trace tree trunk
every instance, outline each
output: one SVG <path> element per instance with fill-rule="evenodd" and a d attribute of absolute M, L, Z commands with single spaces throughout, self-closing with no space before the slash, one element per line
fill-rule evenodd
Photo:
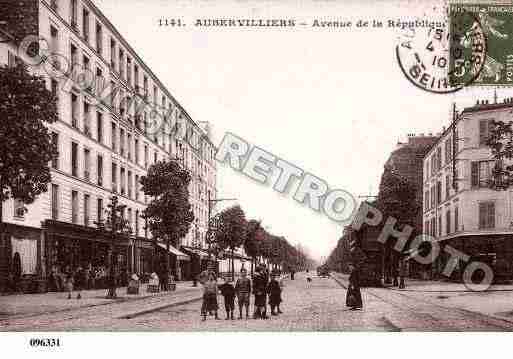
<path fill-rule="evenodd" d="M 166 242 L 166 255 L 165 272 L 166 270 L 163 280 L 165 281 L 164 283 L 164 287 L 167 292 L 168 288 L 169 278 L 170 265 L 169 246 L 170 248 L 169 238 Z"/>
<path fill-rule="evenodd" d="M 231 257 L 232 257 L 231 259 L 232 263 L 231 267 L 232 275 L 232 281 L 236 280 L 234 278 L 234 249 L 232 246 L 231 251 Z"/>
<path fill-rule="evenodd" d="M 254 272 L 254 267 L 255 257 L 252 257 L 251 260 L 251 276 L 253 276 Z"/>
<path fill-rule="evenodd" d="M 110 249 L 110 269 L 109 274 L 110 278 L 109 289 L 107 294 L 107 298 L 109 299 L 113 299 L 117 297 L 116 288 L 115 268 L 114 261 L 115 256 L 114 251 L 114 246 L 115 245 L 111 244 Z"/>

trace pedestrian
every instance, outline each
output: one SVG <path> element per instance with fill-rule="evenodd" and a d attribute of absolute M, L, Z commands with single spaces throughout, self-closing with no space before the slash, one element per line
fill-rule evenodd
<path fill-rule="evenodd" d="M 205 321 L 206 319 L 207 311 L 211 316 L 213 311 L 215 314 L 215 320 L 219 319 L 218 316 L 218 304 L 217 302 L 218 288 L 215 275 L 213 273 L 209 273 L 208 279 L 203 285 L 203 301 L 201 311 L 203 318 L 202 320 Z"/>
<path fill-rule="evenodd" d="M 74 273 L 72 269 L 68 266 L 65 271 L 65 286 L 66 290 L 68 293 L 68 299 L 71 299 L 74 283 Z"/>
<path fill-rule="evenodd" d="M 20 292 L 21 290 L 21 284 L 22 270 L 21 257 L 19 252 L 15 252 L 13 257 L 12 266 L 12 286 L 15 293 Z"/>
<path fill-rule="evenodd" d="M 352 311 L 358 309 L 363 309 L 363 305 L 362 300 L 360 288 L 359 272 L 357 268 L 353 265 L 349 263 L 349 268 L 351 272 L 349 279 L 349 285 L 347 291 L 346 302 L 346 306 L 350 307 Z"/>
<path fill-rule="evenodd" d="M 275 312 L 276 307 L 278 309 L 281 302 L 281 288 L 279 283 L 276 279 L 276 276 L 273 274 L 269 283 L 267 287 L 267 292 L 269 295 L 269 302 L 271 310 L 271 315 L 275 316 L 276 315 L 282 311 Z"/>
<path fill-rule="evenodd" d="M 246 310 L 246 320 L 249 316 L 249 309 L 251 289 L 251 282 L 249 278 L 247 278 L 247 273 L 246 269 L 241 269 L 241 276 L 237 280 L 235 286 L 235 291 L 237 296 L 239 311 L 239 318 L 237 319 L 242 319 L 243 306 Z"/>
<path fill-rule="evenodd" d="M 86 279 L 85 270 L 80 266 L 79 266 L 74 274 L 74 284 L 75 290 L 77 293 L 77 299 L 81 299 L 81 292 L 84 287 L 86 283 Z"/>
<path fill-rule="evenodd" d="M 292 269 L 290 273 L 290 276 L 291 280 L 294 280 L 295 271 Z"/>
<path fill-rule="evenodd" d="M 254 312 L 254 319 L 260 318 L 263 319 L 267 319 L 266 313 L 267 285 L 266 277 L 264 272 L 264 268 L 260 266 L 256 268 L 256 272 L 253 279 L 253 287 L 255 299 L 254 300 L 255 311 Z"/>
<path fill-rule="evenodd" d="M 163 291 L 167 291 L 168 289 L 168 283 L 169 279 L 168 275 L 169 275 L 167 271 L 166 266 L 165 264 L 162 264 L 160 270 L 159 276 L 160 282 L 160 290 Z"/>
<path fill-rule="evenodd" d="M 405 277 L 407 274 L 407 263 L 406 258 L 402 258 L 399 263 L 399 274 L 400 278 L 399 289 L 404 289 L 405 287 Z"/>
<path fill-rule="evenodd" d="M 225 280 L 224 284 L 220 285 L 219 289 L 224 298 L 224 301 L 226 313 L 226 320 L 230 319 L 234 320 L 234 307 L 235 293 L 235 289 L 233 285 L 230 280 L 230 276 L 227 276 L 223 279 Z"/>
<path fill-rule="evenodd" d="M 284 284 L 284 280 L 282 276 L 280 274 L 279 284 L 281 290 L 280 297 L 280 303 L 278 303 L 277 308 L 278 313 L 281 314 L 283 313 L 280 308 L 281 302 L 283 302 L 283 296 L 282 298 L 283 289 L 285 285 Z"/>

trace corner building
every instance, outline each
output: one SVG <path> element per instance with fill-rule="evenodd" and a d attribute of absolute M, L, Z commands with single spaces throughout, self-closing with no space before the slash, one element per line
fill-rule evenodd
<path fill-rule="evenodd" d="M 26 205 L 26 214 L 20 209 L 25 205 L 15 199 L 3 203 L 3 219 L 7 230 L 0 243 L 0 291 L 12 271 L 13 257 L 18 256 L 21 263 L 23 291 L 46 291 L 50 273 L 60 276 L 65 269 L 84 266 L 99 274 L 97 283 L 102 283 L 101 276 L 107 265 L 107 254 L 110 238 L 108 234 L 99 230 L 96 223 L 105 219 L 105 210 L 113 194 L 118 196 L 120 204 L 126 205 L 124 215 L 130 223 L 132 234 L 117 241 L 117 261 L 120 278 L 136 273 L 143 275 L 154 271 L 163 257 L 163 244 L 155 244 L 141 216 L 149 200 L 141 190 L 139 181 L 153 162 L 177 157 L 193 175 L 189 190 L 195 219 L 187 236 L 171 250 L 173 274 L 180 279 L 189 279 L 206 256 L 204 251 L 208 217 L 208 197 L 216 198 L 216 180 L 215 147 L 210 140 L 209 124 L 195 122 L 112 24 L 90 0 L 38 0 L 12 1 L 0 0 L 0 37 L 0 63 L 13 65 L 17 62 L 30 60 L 19 45 L 26 35 L 37 35 L 46 40 L 49 52 L 66 59 L 69 66 L 66 77 L 56 76 L 42 66 L 31 66 L 30 71 L 45 76 L 49 90 L 54 91 L 58 98 L 59 121 L 48 125 L 59 152 L 58 160 L 51 162 L 52 180 L 46 193 L 41 194 L 33 204 Z M 160 130 L 154 132 L 150 114 L 156 108 L 162 115 Z M 179 136 L 171 128 L 177 121 L 185 124 L 184 136 Z M 84 88 L 79 80 L 81 73 L 89 80 Z M 49 57 L 50 62 L 58 57 Z"/>
<path fill-rule="evenodd" d="M 469 262 L 460 261 L 452 275 L 454 279 L 460 279 L 466 265 L 472 261 L 484 262 L 491 266 L 497 279 L 510 279 L 513 275 L 513 194 L 511 189 L 498 191 L 490 188 L 495 162 L 486 143 L 490 130 L 490 126 L 493 120 L 512 121 L 513 101 L 508 99 L 501 103 L 490 104 L 486 101 L 478 101 L 476 105 L 465 109 L 431 148 L 424 159 L 423 202 L 423 232 L 432 236 L 441 244 L 442 254 L 433 265 L 433 274 L 440 274 L 450 257 L 443 250 L 444 246 L 449 245 L 469 256 Z"/>

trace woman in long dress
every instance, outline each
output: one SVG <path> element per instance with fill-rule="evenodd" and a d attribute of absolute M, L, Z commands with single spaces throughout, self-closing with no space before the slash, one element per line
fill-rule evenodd
<path fill-rule="evenodd" d="M 205 322 L 207 314 L 212 314 L 214 311 L 216 321 L 218 318 L 218 304 L 217 300 L 218 292 L 218 288 L 216 280 L 214 273 L 209 273 L 208 279 L 203 285 L 203 301 L 201 309 L 202 319 Z"/>
<path fill-rule="evenodd" d="M 361 296 L 360 285 L 359 272 L 357 268 L 353 265 L 349 265 L 350 270 L 351 272 L 349 278 L 349 285 L 347 291 L 346 302 L 346 306 L 350 307 L 352 311 L 358 309 L 363 309 L 362 297 Z"/>

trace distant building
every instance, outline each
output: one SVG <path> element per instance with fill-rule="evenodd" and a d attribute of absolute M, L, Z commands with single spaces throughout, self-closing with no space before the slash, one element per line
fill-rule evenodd
<path fill-rule="evenodd" d="M 395 174 L 405 179 L 413 186 L 416 193 L 416 199 L 418 206 L 418 211 L 415 213 L 411 213 L 411 219 L 409 222 L 414 224 L 414 230 L 417 234 L 422 232 L 422 215 L 423 161 L 424 157 L 431 147 L 438 139 L 440 135 L 426 134 L 421 134 L 417 135 L 409 133 L 407 142 L 403 143 L 398 143 L 397 147 L 390 155 L 385 165 L 391 168 Z M 390 282 L 396 273 L 399 257 L 397 252 L 391 249 L 385 251 L 383 263 L 384 278 L 386 282 Z M 410 276 L 420 276 L 423 270 L 422 266 L 416 263 L 410 262 L 409 271 Z"/>
<path fill-rule="evenodd" d="M 423 162 L 424 170 L 423 187 L 424 191 L 423 206 L 423 231 L 437 239 L 443 245 L 450 245 L 468 255 L 474 260 L 484 261 L 492 266 L 496 276 L 511 276 L 513 261 L 513 199 L 511 190 L 497 191 L 490 188 L 491 172 L 495 164 L 490 149 L 486 144 L 491 121 L 496 120 L 511 121 L 513 110 L 513 103 L 509 99 L 502 103 L 491 104 L 486 101 L 478 102 L 475 106 L 464 109 L 454 124 L 445 130 L 426 155 Z M 440 273 L 447 261 L 447 256 L 441 256 L 433 268 L 436 273 Z M 453 275 L 458 278 L 464 269 L 461 261 Z"/>

